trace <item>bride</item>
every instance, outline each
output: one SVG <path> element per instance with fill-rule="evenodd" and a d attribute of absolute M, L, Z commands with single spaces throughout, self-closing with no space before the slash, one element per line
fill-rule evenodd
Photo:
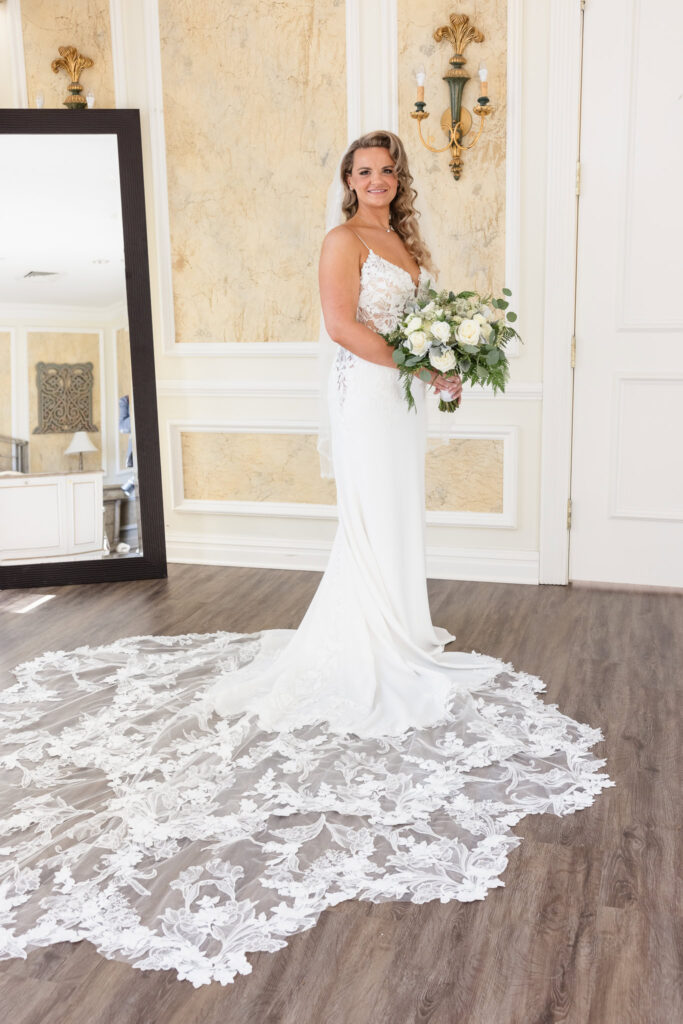
<path fill-rule="evenodd" d="M 416 377 L 411 385 L 416 409 L 408 409 L 389 348 L 378 334 L 393 328 L 407 301 L 424 293 L 432 269 L 429 251 L 420 235 L 406 153 L 397 135 L 376 131 L 353 142 L 340 162 L 338 223 L 325 236 L 320 259 L 320 295 L 326 330 L 320 340 L 326 387 L 319 442 L 323 473 L 336 479 L 339 523 L 326 571 L 297 630 L 131 637 L 100 647 L 46 653 L 16 668 L 17 683 L 0 693 L 3 728 L 0 804 L 4 864 L 0 878 L 0 957 L 23 957 L 34 947 L 87 938 L 104 956 L 144 968 L 173 970 L 197 986 L 216 980 L 225 985 L 252 968 L 245 954 L 285 947 L 289 935 L 313 927 L 322 911 L 346 900 L 479 901 L 502 882 L 509 852 L 522 841 L 510 829 L 529 813 L 568 814 L 590 805 L 603 788 L 614 785 L 590 750 L 604 735 L 541 701 L 542 681 L 484 653 L 443 650 L 456 636 L 431 622 L 426 590 L 424 473 L 427 385 Z M 461 382 L 433 373 L 433 388 L 461 394 Z"/>

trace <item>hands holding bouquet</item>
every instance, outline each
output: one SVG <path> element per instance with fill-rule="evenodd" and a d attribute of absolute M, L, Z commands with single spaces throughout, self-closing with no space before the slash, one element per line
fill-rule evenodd
<path fill-rule="evenodd" d="M 408 406 L 413 408 L 414 402 L 410 386 L 414 373 L 427 383 L 431 383 L 435 370 L 442 378 L 457 377 L 482 386 L 491 385 L 494 391 L 504 391 L 509 375 L 509 366 L 505 346 L 511 337 L 522 338 L 510 324 L 518 318 L 513 311 L 504 312 L 510 303 L 505 299 L 466 290 L 455 294 L 451 291 L 437 292 L 429 286 L 426 300 L 411 300 L 395 330 L 382 336 L 394 348 L 393 359 L 399 369 Z M 454 380 L 454 392 L 458 397 L 439 399 L 439 410 L 452 412 L 459 407 L 460 397 Z M 503 295 L 511 296 L 510 289 L 502 288 Z"/>

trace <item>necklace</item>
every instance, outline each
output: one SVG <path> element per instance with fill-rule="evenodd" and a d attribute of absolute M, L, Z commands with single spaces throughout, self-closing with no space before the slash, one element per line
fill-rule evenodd
<path fill-rule="evenodd" d="M 394 230 L 394 228 L 390 225 L 388 228 L 384 229 L 387 233 L 395 231 Z M 368 227 L 365 225 L 357 225 L 362 228 Z"/>

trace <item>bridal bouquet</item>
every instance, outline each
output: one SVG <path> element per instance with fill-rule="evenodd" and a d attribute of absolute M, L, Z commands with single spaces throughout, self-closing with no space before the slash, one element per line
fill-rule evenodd
<path fill-rule="evenodd" d="M 445 376 L 459 375 L 462 380 L 503 391 L 509 376 L 509 366 L 504 347 L 512 336 L 522 338 L 511 325 L 517 318 L 515 312 L 507 311 L 508 301 L 490 294 L 483 296 L 473 291 L 435 291 L 429 283 L 426 301 L 410 300 L 405 309 L 403 318 L 393 331 L 382 336 L 394 348 L 393 359 L 398 366 L 409 408 L 415 405 L 410 386 L 416 366 L 420 378 L 429 384 L 434 369 Z M 438 409 L 451 412 L 458 408 L 461 400 L 450 401 L 440 398 Z M 503 295 L 510 296 L 512 291 L 503 287 Z"/>

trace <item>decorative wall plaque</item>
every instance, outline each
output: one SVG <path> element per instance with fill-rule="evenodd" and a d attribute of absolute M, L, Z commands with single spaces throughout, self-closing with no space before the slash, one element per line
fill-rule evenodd
<path fill-rule="evenodd" d="M 38 392 L 38 426 L 33 430 L 33 434 L 60 433 L 72 433 L 78 431 L 96 432 L 98 429 L 92 421 L 93 363 L 58 364 L 38 362 L 36 366 L 36 377 Z"/>

